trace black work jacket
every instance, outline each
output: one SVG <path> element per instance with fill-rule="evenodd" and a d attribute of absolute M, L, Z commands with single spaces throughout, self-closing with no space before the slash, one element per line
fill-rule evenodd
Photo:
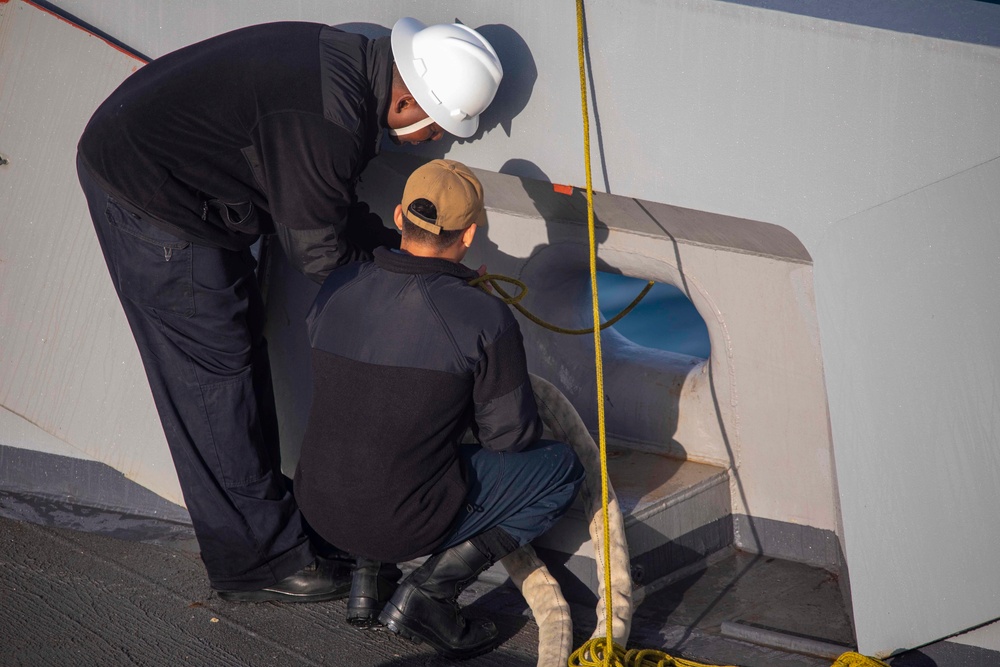
<path fill-rule="evenodd" d="M 432 553 L 448 534 L 467 494 L 466 478 L 458 456 L 459 441 L 469 426 L 482 446 L 497 451 L 519 451 L 541 437 L 541 427 L 527 369 L 519 323 L 501 300 L 467 284 L 477 273 L 447 260 L 417 257 L 378 248 L 373 262 L 355 264 L 335 270 L 323 285 L 308 319 L 312 349 L 313 403 L 294 483 L 295 498 L 308 522 L 327 540 L 352 554 L 394 563 Z"/>
<path fill-rule="evenodd" d="M 132 74 L 95 112 L 79 141 L 79 155 L 100 184 L 124 206 L 154 224 L 194 243 L 237 250 L 248 247 L 262 234 L 278 233 L 294 265 L 319 281 L 336 265 L 369 257 L 381 233 L 347 228 L 372 222 L 355 204 L 354 185 L 368 161 L 377 153 L 391 93 L 392 59 L 388 38 L 373 40 L 314 23 L 283 22 L 252 26 L 216 36 L 155 59 Z"/>

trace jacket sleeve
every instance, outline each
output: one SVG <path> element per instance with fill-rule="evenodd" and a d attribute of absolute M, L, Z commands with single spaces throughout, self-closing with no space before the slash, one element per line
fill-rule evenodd
<path fill-rule="evenodd" d="M 511 318 L 509 327 L 494 341 L 482 349 L 482 355 L 476 367 L 473 392 L 475 411 L 473 430 L 483 447 L 496 451 L 519 451 L 532 444 L 541 437 L 542 427 L 528 373 L 522 338 L 517 322 Z"/>
<path fill-rule="evenodd" d="M 291 264 L 319 284 L 334 268 L 350 262 L 371 259 L 372 239 L 380 239 L 387 230 L 378 216 L 369 212 L 367 206 L 356 204 L 354 185 L 361 158 L 358 140 L 352 133 L 316 115 L 290 112 L 269 115 L 261 119 L 258 128 L 260 150 L 270 209 L 278 238 Z"/>
<path fill-rule="evenodd" d="M 371 254 L 349 244 L 332 226 L 318 229 L 293 229 L 276 222 L 275 227 L 276 234 L 286 258 L 294 268 L 318 284 L 322 284 L 329 273 L 339 266 L 356 261 L 365 261 L 371 259 Z"/>

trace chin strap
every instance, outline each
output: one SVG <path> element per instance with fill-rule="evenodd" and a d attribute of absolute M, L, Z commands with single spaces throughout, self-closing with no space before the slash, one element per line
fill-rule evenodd
<path fill-rule="evenodd" d="M 387 133 L 391 136 L 396 137 L 409 134 L 428 126 L 435 121 L 429 116 L 422 120 L 402 128 L 395 129 L 389 128 Z"/>

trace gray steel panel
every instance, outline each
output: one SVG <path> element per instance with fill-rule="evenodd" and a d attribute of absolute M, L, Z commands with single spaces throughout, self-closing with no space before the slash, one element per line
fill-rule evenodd
<path fill-rule="evenodd" d="M 815 253 L 817 301 L 827 367 L 829 396 L 845 540 L 859 645 L 866 652 L 889 651 L 946 636 L 1000 616 L 996 560 L 1000 515 L 997 510 L 1000 482 L 1000 308 L 1000 158 L 851 218 L 834 227 Z"/>

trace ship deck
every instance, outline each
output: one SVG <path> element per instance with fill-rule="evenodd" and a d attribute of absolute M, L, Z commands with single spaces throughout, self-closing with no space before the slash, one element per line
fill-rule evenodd
<path fill-rule="evenodd" d="M 55 500 L 5 492 L 0 494 L 0 624 L 4 628 L 0 664 L 6 665 L 304 665 L 401 666 L 450 664 L 425 645 L 416 645 L 384 631 L 360 631 L 344 623 L 345 601 L 300 605 L 226 603 L 214 595 L 207 583 L 190 526 L 75 506 Z M 650 595 L 637 607 L 630 644 L 708 663 L 758 667 L 828 667 L 833 660 L 789 651 L 849 646 L 852 633 L 835 575 L 825 570 L 739 552 L 719 554 L 708 567 L 688 574 Z M 495 618 L 505 641 L 490 654 L 461 663 L 470 667 L 536 665 L 537 629 L 519 592 L 508 583 L 481 581 L 470 587 L 461 600 Z M 946 640 L 889 660 L 892 667 L 985 666 L 995 653 L 964 643 Z M 577 644 L 584 642 L 594 624 L 593 609 L 573 607 Z M 754 642 L 776 636 L 784 648 L 767 647 Z M 734 637 L 733 627 L 744 629 L 754 643 Z"/>

